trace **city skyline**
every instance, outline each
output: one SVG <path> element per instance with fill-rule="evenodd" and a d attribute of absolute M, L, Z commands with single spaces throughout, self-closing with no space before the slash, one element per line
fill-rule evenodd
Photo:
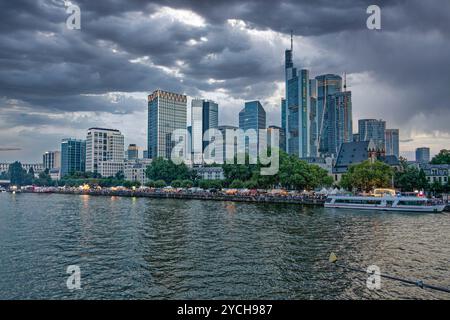
<path fill-rule="evenodd" d="M 347 72 L 347 82 L 352 93 L 353 119 L 353 133 L 357 132 L 355 125 L 360 118 L 384 119 L 390 128 L 400 128 L 400 154 L 413 160 L 416 147 L 431 147 L 431 156 L 447 146 L 450 138 L 448 103 L 449 64 L 450 47 L 444 36 L 450 24 L 445 18 L 450 6 L 439 2 L 439 13 L 424 9 L 419 1 L 408 2 L 407 9 L 398 5 L 399 1 L 382 4 L 383 22 L 381 31 L 369 31 L 365 25 L 367 5 L 357 1 L 338 6 L 330 2 L 326 6 L 333 15 L 311 5 L 285 2 L 256 6 L 250 1 L 243 6 L 262 14 L 250 15 L 233 1 L 216 2 L 214 7 L 182 3 L 167 8 L 156 1 L 149 4 L 92 4 L 86 1 L 76 1 L 82 12 L 81 30 L 67 30 L 65 24 L 66 15 L 64 6 L 56 3 L 41 5 L 38 1 L 27 5 L 26 9 L 34 14 L 27 25 L 10 19 L 14 10 L 22 10 L 18 2 L 10 3 L 1 12 L 2 53 L 8 58 L 0 62 L 0 131 L 3 147 L 18 147 L 22 149 L 0 152 L 0 161 L 38 162 L 46 150 L 57 150 L 62 138 L 72 137 L 82 139 L 90 126 L 117 128 L 125 135 L 125 144 L 134 143 L 145 151 L 147 132 L 147 96 L 157 88 L 190 96 L 186 105 L 195 96 L 216 101 L 219 105 L 219 125 L 237 125 L 239 112 L 246 101 L 260 100 L 267 113 L 267 125 L 280 125 L 280 100 L 284 95 L 284 50 L 290 46 L 290 30 L 294 29 L 294 63 L 298 69 L 309 69 L 311 79 L 318 75 L 330 73 L 341 75 Z M 265 18 L 262 9 L 284 17 L 277 20 Z M 146 28 L 154 31 L 146 40 L 138 36 Z M 416 36 L 406 36 L 408 27 L 416 32 Z M 420 13 L 420 23 L 409 17 Z M 310 18 L 303 22 L 296 18 L 305 15 Z M 24 40 L 18 45 L 16 38 Z M 423 50 L 427 47 L 440 50 Z"/>

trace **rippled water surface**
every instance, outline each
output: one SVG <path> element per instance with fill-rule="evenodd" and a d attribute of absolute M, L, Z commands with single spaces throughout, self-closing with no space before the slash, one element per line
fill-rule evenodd
<path fill-rule="evenodd" d="M 365 287 L 366 275 L 342 270 L 328 263 L 329 251 L 335 251 L 345 264 L 365 268 L 373 264 L 379 266 L 382 272 L 444 286 L 450 286 L 450 214 L 399 214 L 338 210 L 292 205 L 270 205 L 206 201 L 194 201 L 64 195 L 10 194 L 0 193 L 0 299 L 223 299 L 410 299 L 450 299 L 449 294 L 434 292 L 383 280 L 379 291 L 371 291 Z M 66 286 L 67 276 L 66 270 L 68 265 L 78 265 L 81 270 L 81 290 L 69 291 Z"/>

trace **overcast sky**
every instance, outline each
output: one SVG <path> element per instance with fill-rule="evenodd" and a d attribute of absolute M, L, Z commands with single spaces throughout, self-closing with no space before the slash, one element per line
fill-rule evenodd
<path fill-rule="evenodd" d="M 87 128 L 94 126 L 121 129 L 128 143 L 135 143 L 144 149 L 147 142 L 147 95 L 157 88 L 218 101 L 220 110 L 219 124 L 237 125 L 239 111 L 246 100 L 260 100 L 268 113 L 268 124 L 280 125 L 280 100 L 284 95 L 284 50 L 290 46 L 290 29 L 294 30 L 294 62 L 298 68 L 309 68 L 311 76 L 327 73 L 347 74 L 347 81 L 353 97 L 354 132 L 359 118 L 381 118 L 387 121 L 387 128 L 400 128 L 401 153 L 412 160 L 415 147 L 429 146 L 434 154 L 443 148 L 450 148 L 450 0 L 416 0 L 368 1 L 364 0 L 268 1 L 215 0 L 211 1 L 151 1 L 125 0 L 99 1 L 85 0 L 71 1 L 81 8 L 81 30 L 71 30 L 66 27 L 67 12 L 62 0 L 0 0 L 0 147 L 20 147 L 20 151 L 0 151 L 0 162 L 18 160 L 25 162 L 41 161 L 43 151 L 59 149 L 61 139 L 67 137 L 85 138 Z M 381 30 L 370 30 L 366 28 L 367 8 L 371 3 L 381 6 Z"/>

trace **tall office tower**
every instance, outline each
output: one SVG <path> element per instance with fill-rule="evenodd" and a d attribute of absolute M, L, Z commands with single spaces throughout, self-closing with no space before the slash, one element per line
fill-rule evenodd
<path fill-rule="evenodd" d="M 266 129 L 266 113 L 259 101 L 245 102 L 245 106 L 239 113 L 239 129 L 242 129 L 245 133 L 245 131 L 253 129 L 256 135 L 256 141 L 250 141 L 248 136 L 245 139 L 245 151 L 252 155 L 258 154 L 260 145 L 260 144 L 264 142 L 260 140 L 259 129 Z M 239 150 L 239 152 L 244 151 L 244 150 Z"/>
<path fill-rule="evenodd" d="M 120 162 L 123 167 L 124 155 L 124 137 L 119 130 L 114 129 L 96 128 L 90 128 L 87 133 L 86 142 L 86 171 L 89 172 L 99 173 L 103 176 L 108 177 L 116 174 L 115 169 L 116 166 L 120 172 Z M 105 162 L 109 162 L 107 171 Z"/>
<path fill-rule="evenodd" d="M 287 111 L 286 100 L 287 99 L 283 98 L 281 100 L 281 126 L 284 132 L 286 132 L 286 113 Z M 286 151 L 286 134 L 284 134 L 284 140 L 283 145 L 284 143 L 284 149 L 282 150 Z"/>
<path fill-rule="evenodd" d="M 218 128 L 218 104 L 212 101 L 208 100 L 193 99 L 191 103 L 191 128 L 192 132 L 191 139 L 191 143 L 193 159 L 194 164 L 203 164 L 203 152 L 210 142 L 202 140 L 204 139 L 211 139 L 207 134 L 208 130 Z"/>
<path fill-rule="evenodd" d="M 138 159 L 139 157 L 139 152 L 138 148 L 136 144 L 129 144 L 127 151 L 127 160 L 131 160 Z"/>
<path fill-rule="evenodd" d="M 399 157 L 399 129 L 386 129 L 385 132 L 385 145 L 386 155 L 395 155 L 398 159 Z"/>
<path fill-rule="evenodd" d="M 283 128 L 276 126 L 269 126 L 267 129 L 267 146 L 270 147 L 271 147 L 271 137 L 272 133 L 274 130 L 278 130 L 279 138 L 279 145 L 273 147 L 276 147 L 284 151 L 285 151 L 286 147 L 285 142 L 286 141 L 285 137 L 285 133 Z"/>
<path fill-rule="evenodd" d="M 61 152 L 59 151 L 48 151 L 43 154 L 43 166 L 44 170 L 47 169 L 61 168 Z"/>
<path fill-rule="evenodd" d="M 429 163 L 430 161 L 430 148 L 426 147 L 416 148 L 416 162 L 423 163 Z"/>
<path fill-rule="evenodd" d="M 317 106 L 317 79 L 309 79 L 310 97 L 310 118 L 309 116 L 310 122 L 310 157 L 318 157 L 318 129 Z"/>
<path fill-rule="evenodd" d="M 331 154 L 329 149 L 330 143 L 328 140 L 328 124 L 330 123 L 328 119 L 329 116 L 328 107 L 332 105 L 328 102 L 330 95 L 341 92 L 342 90 L 342 79 L 339 75 L 331 74 L 316 76 L 315 80 L 317 81 L 317 106 L 316 110 L 317 114 L 316 118 L 317 124 L 317 136 L 318 154 L 325 155 Z"/>
<path fill-rule="evenodd" d="M 82 140 L 70 139 L 63 139 L 61 145 L 61 177 L 70 174 L 77 172 L 85 172 L 86 148 L 86 141 Z"/>
<path fill-rule="evenodd" d="M 160 90 L 156 90 L 152 94 L 148 96 L 148 157 L 152 159 L 159 157 L 170 159 L 172 150 L 176 143 L 175 141 L 172 141 L 173 130 L 182 129 L 186 130 L 187 106 L 187 97 L 181 94 L 173 93 Z M 184 157 L 187 155 L 181 155 Z"/>
<path fill-rule="evenodd" d="M 328 143 L 327 150 L 327 154 L 331 156 L 337 157 L 342 143 L 353 141 L 353 131 L 352 110 L 351 91 L 346 91 L 344 92 L 339 92 L 328 96 L 327 107 L 328 111 L 327 120 L 327 138 Z"/>
<path fill-rule="evenodd" d="M 366 141 L 373 140 L 375 143 L 377 148 L 384 150 L 385 148 L 385 138 L 386 122 L 382 120 L 370 119 L 360 119 L 358 123 L 358 130 L 360 138 L 360 141 Z"/>
<path fill-rule="evenodd" d="M 309 78 L 309 71 L 305 69 L 299 71 L 295 68 L 292 60 L 293 56 L 292 35 L 291 38 L 291 49 L 285 51 L 285 72 L 286 94 L 286 136 L 287 142 L 286 146 L 288 154 L 294 154 L 300 157 L 308 157 L 310 154 L 310 141 L 309 137 L 310 131 L 310 101 Z"/>
<path fill-rule="evenodd" d="M 226 163 L 227 158 L 234 159 L 238 152 L 237 145 L 238 147 L 238 127 L 226 125 L 218 126 L 218 130 L 222 133 L 222 139 L 223 147 L 218 149 L 216 152 L 216 163 Z"/>

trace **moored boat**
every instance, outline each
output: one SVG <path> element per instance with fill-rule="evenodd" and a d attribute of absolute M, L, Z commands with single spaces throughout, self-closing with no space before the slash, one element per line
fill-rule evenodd
<path fill-rule="evenodd" d="M 373 196 L 359 196 L 335 195 L 327 197 L 325 204 L 325 208 L 346 208 L 368 210 L 393 211 L 410 212 L 436 213 L 444 211 L 446 204 L 438 201 L 429 199 L 425 197 L 411 196 L 402 196 L 394 195 L 391 193 L 385 193 L 380 196 L 380 194 L 375 192 Z"/>

